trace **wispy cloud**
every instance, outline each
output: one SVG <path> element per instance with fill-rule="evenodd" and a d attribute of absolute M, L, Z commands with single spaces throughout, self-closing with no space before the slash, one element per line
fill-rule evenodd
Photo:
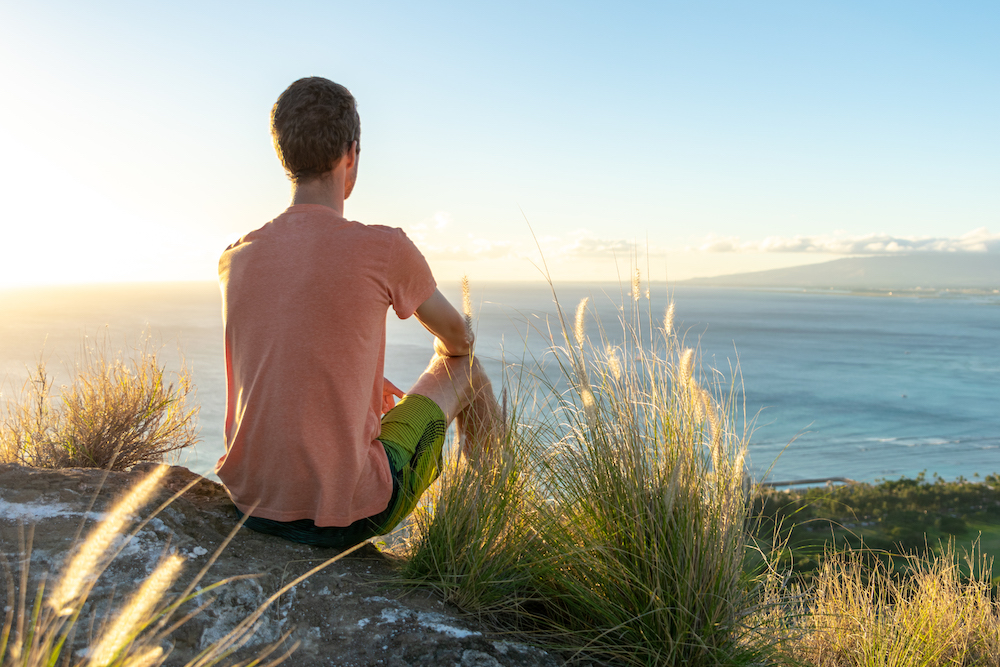
<path fill-rule="evenodd" d="M 497 240 L 480 237 L 470 233 L 464 240 L 446 232 L 439 233 L 443 226 L 434 223 L 443 214 L 436 214 L 434 218 L 410 228 L 409 235 L 429 259 L 449 260 L 504 259 L 537 259 L 539 250 L 535 243 L 524 240 Z M 586 230 L 577 230 L 566 236 L 545 235 L 537 239 L 545 258 L 552 260 L 594 260 L 615 259 L 627 261 L 629 257 L 647 254 L 646 243 L 623 239 L 601 238 Z M 445 224 L 451 221 L 445 216 Z"/>
<path fill-rule="evenodd" d="M 465 243 L 453 245 L 438 245 L 431 243 L 418 243 L 426 257 L 433 260 L 464 260 L 517 258 L 522 257 L 522 253 L 517 251 L 512 243 L 504 241 L 495 241 L 479 238 L 471 238 Z"/>
<path fill-rule="evenodd" d="M 609 239 L 577 234 L 577 238 L 569 243 L 565 243 L 557 247 L 556 251 L 560 256 L 568 258 L 593 259 L 617 258 L 626 259 L 634 255 L 646 253 L 644 244 L 622 239 Z"/>
<path fill-rule="evenodd" d="M 842 254 L 846 255 L 893 254 L 915 252 L 979 252 L 1000 253 L 1000 234 L 992 234 L 987 228 L 979 228 L 958 237 L 909 237 L 875 234 L 852 236 L 839 234 L 829 235 L 784 237 L 772 236 L 759 241 L 744 241 L 737 237 L 709 236 L 700 244 L 685 249 L 706 252 L 789 252 Z"/>

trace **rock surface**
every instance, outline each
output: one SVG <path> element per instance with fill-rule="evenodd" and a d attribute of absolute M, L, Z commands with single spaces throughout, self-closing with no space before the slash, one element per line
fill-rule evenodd
<path fill-rule="evenodd" d="M 283 665 L 392 666 L 421 665 L 475 667 L 519 666 L 553 667 L 564 663 L 557 655 L 495 635 L 427 590 L 403 587 L 398 580 L 396 558 L 369 544 L 324 568 L 280 597 L 262 616 L 251 641 L 229 661 L 251 657 L 289 633 L 277 655 L 297 641 L 300 646 Z M 30 571 L 32 581 L 29 600 L 43 572 L 54 578 L 84 524 L 84 534 L 143 472 L 111 473 L 88 469 L 47 470 L 0 464 L 0 552 L 12 566 L 20 559 L 19 525 L 34 526 Z M 194 486 L 163 509 L 128 542 L 97 583 L 80 618 L 103 620 L 112 599 L 120 600 L 146 578 L 166 551 L 177 553 L 188 559 L 184 574 L 171 590 L 177 594 L 208 562 L 235 525 L 235 509 L 221 486 L 180 467 L 172 467 L 144 517 L 194 480 Z M 253 612 L 286 583 L 339 553 L 335 550 L 303 546 L 241 528 L 200 583 L 202 587 L 235 575 L 259 575 L 236 581 L 214 590 L 216 600 L 171 635 L 172 648 L 167 665 L 182 665 Z M 6 587 L 0 586 L 0 599 L 6 607 Z"/>

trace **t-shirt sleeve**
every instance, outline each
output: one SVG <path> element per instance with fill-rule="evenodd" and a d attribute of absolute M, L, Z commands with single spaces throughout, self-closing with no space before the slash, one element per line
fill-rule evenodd
<path fill-rule="evenodd" d="M 409 318 L 434 292 L 436 284 L 427 261 L 419 250 L 402 230 L 395 230 L 398 234 L 391 257 L 388 288 L 391 301 L 394 310 L 400 319 Z"/>

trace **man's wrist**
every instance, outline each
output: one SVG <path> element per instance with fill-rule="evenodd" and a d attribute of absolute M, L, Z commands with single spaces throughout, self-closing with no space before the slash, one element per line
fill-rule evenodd
<path fill-rule="evenodd" d="M 468 356 L 472 351 L 472 345 L 468 343 L 464 346 L 464 351 L 452 349 L 443 341 L 439 338 L 435 338 L 434 345 L 434 350 L 438 355 L 446 357 L 457 357 Z"/>

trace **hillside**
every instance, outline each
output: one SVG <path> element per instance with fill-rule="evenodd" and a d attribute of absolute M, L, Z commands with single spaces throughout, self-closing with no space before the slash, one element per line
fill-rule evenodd
<path fill-rule="evenodd" d="M 769 287 L 792 287 L 826 289 L 840 289 L 911 290 L 919 288 L 932 290 L 953 289 L 1000 290 L 1000 255 L 984 253 L 915 253 L 906 255 L 845 258 L 823 263 L 795 267 L 688 280 L 678 284 L 702 286 Z"/>

